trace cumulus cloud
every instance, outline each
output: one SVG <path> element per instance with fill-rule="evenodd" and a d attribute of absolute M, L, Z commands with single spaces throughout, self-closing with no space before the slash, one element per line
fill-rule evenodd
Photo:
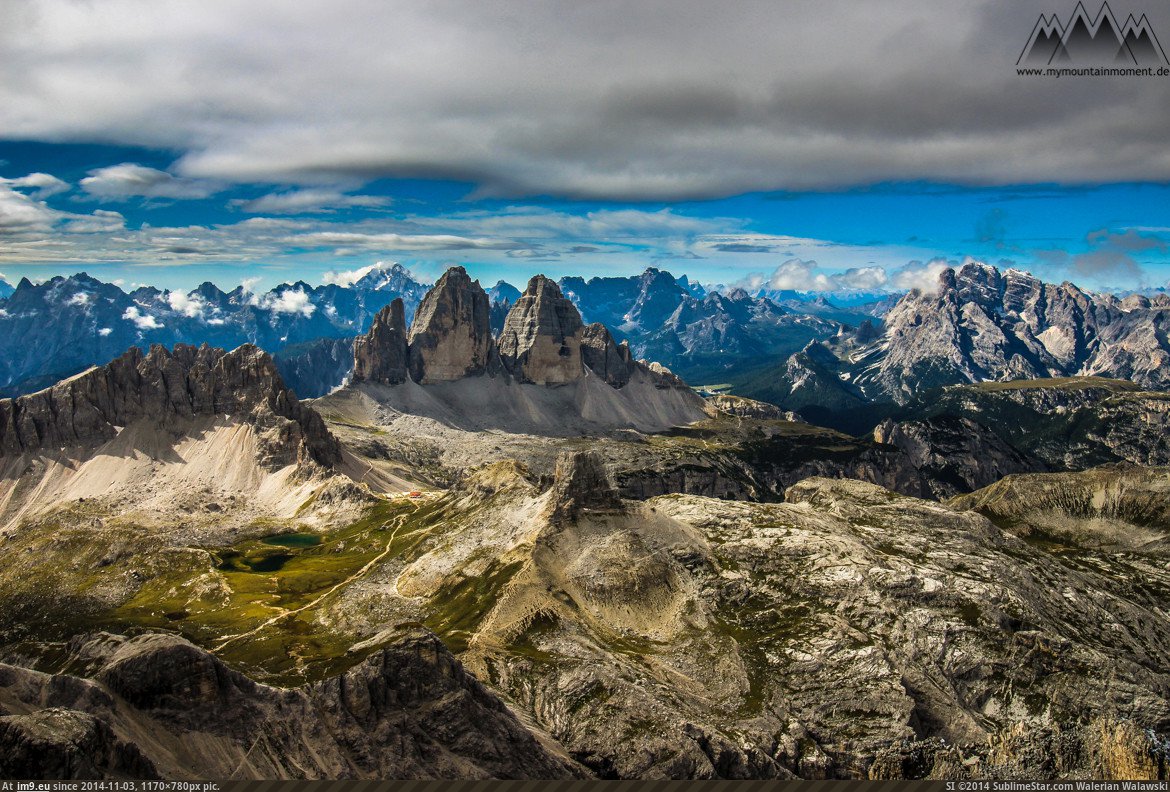
<path fill-rule="evenodd" d="M 97 330 L 99 337 L 107 337 L 112 334 L 113 330 L 111 329 L 113 328 L 105 327 Z"/>
<path fill-rule="evenodd" d="M 197 293 L 187 294 L 180 291 L 171 291 L 166 294 L 167 302 L 172 310 L 188 318 L 202 318 L 209 307 L 205 300 Z"/>
<path fill-rule="evenodd" d="M 133 163 L 122 164 L 92 170 L 80 183 L 81 188 L 90 195 L 107 200 L 126 200 L 133 197 L 179 199 L 194 199 L 205 198 L 222 188 L 210 181 L 179 178 L 167 172 Z"/>
<path fill-rule="evenodd" d="M 733 284 L 752 291 L 764 290 L 810 292 L 902 292 L 916 289 L 929 292 L 937 288 L 939 275 L 945 268 L 957 266 L 956 262 L 939 258 L 924 262 L 915 260 L 897 267 L 868 266 L 850 268 L 840 271 L 828 271 L 812 260 L 791 259 L 782 263 L 769 275 L 756 273 L 748 276 Z"/>
<path fill-rule="evenodd" d="M 240 286 L 244 293 L 250 294 L 254 293 L 255 288 L 263 279 L 259 277 L 250 277 L 242 280 Z"/>
<path fill-rule="evenodd" d="M 122 319 L 132 322 L 139 330 L 150 330 L 161 329 L 163 326 L 154 316 L 143 313 L 138 307 L 132 306 L 126 309 L 122 315 Z"/>
<path fill-rule="evenodd" d="M 917 261 L 912 261 L 891 273 L 888 282 L 895 291 L 908 291 L 914 289 L 927 293 L 937 291 L 939 284 L 939 277 L 944 270 L 958 266 L 957 262 L 935 257 L 925 262 Z"/>
<path fill-rule="evenodd" d="M 59 214 L 42 202 L 16 191 L 5 185 L 0 185 L 0 234 L 32 231 L 49 229 L 57 221 Z"/>
<path fill-rule="evenodd" d="M 278 293 L 272 292 L 262 295 L 256 295 L 250 300 L 250 304 L 276 313 L 289 314 L 299 314 L 305 317 L 310 317 L 315 311 L 317 307 L 310 302 L 309 295 L 301 288 L 293 289 L 289 288 Z"/>
<path fill-rule="evenodd" d="M 89 304 L 91 296 L 85 292 L 77 292 L 68 299 L 65 304 L 71 306 L 85 306 Z"/>
<path fill-rule="evenodd" d="M 229 203 L 248 213 L 282 214 L 292 214 L 328 212 L 346 208 L 374 208 L 388 206 L 392 200 L 384 196 L 346 194 L 338 190 L 306 188 L 292 191 L 272 193 L 250 200 L 234 200 Z"/>

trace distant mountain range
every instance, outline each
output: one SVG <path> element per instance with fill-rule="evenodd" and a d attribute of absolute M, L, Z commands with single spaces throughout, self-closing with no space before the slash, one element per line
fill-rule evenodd
<path fill-rule="evenodd" d="M 280 285 L 261 295 L 239 287 L 227 293 L 208 282 L 187 293 L 142 287 L 129 292 L 81 273 L 70 277 L 56 277 L 37 285 L 23 278 L 12 293 L 0 302 L 0 394 L 13 395 L 32 392 L 91 366 L 105 363 L 132 347 L 148 348 L 152 344 L 205 343 L 228 350 L 249 342 L 271 353 L 306 344 L 304 355 L 318 354 L 315 345 L 364 333 L 376 313 L 397 297 L 402 297 L 410 316 L 427 289 L 399 265 L 373 271 L 349 286 L 331 285 L 313 286 L 302 281 Z M 301 385 L 293 375 L 290 385 Z"/>
<path fill-rule="evenodd" d="M 586 322 L 604 324 L 618 343 L 626 342 L 633 357 L 663 364 L 692 385 L 730 384 L 735 393 L 767 401 L 812 418 L 826 414 L 864 413 L 867 421 L 881 420 L 873 404 L 904 404 L 925 392 L 948 385 L 1017 379 L 1094 375 L 1129 379 L 1151 389 L 1170 389 L 1170 296 L 1163 292 L 1120 296 L 1089 293 L 1070 283 L 1048 285 L 1028 273 L 973 263 L 941 273 L 938 290 L 869 300 L 856 296 L 843 306 L 824 296 L 799 293 L 752 294 L 736 288 L 713 291 L 654 267 L 630 277 L 564 277 L 556 284 Z M 228 350 L 249 342 L 271 353 L 290 388 L 303 397 L 323 396 L 347 380 L 353 366 L 353 339 L 368 331 L 375 315 L 400 296 L 408 323 L 429 287 L 398 265 L 372 271 L 350 285 L 282 284 L 260 295 L 240 288 L 225 293 L 209 282 L 186 294 L 143 287 L 130 292 L 82 274 L 35 284 L 23 279 L 11 295 L 0 299 L 0 396 L 31 393 L 94 365 L 105 364 L 131 347 L 205 343 Z M 502 280 L 488 290 L 490 332 L 498 335 L 521 290 Z"/>
<path fill-rule="evenodd" d="M 239 287 L 227 293 L 208 282 L 187 293 L 143 287 L 128 292 L 83 273 L 35 284 L 23 278 L 9 296 L 0 298 L 0 395 L 13 396 L 36 391 L 94 365 L 104 364 L 132 346 L 146 349 L 152 344 L 205 343 L 228 350 L 248 342 L 272 353 L 286 381 L 299 395 L 316 398 L 342 383 L 352 367 L 352 339 L 368 330 L 375 314 L 401 296 L 408 322 L 429 287 L 398 265 L 373 270 L 352 284 L 314 286 L 302 281 L 282 284 L 262 294 Z M 812 340 L 832 336 L 850 319 L 859 323 L 867 317 L 866 308 L 837 309 L 823 299 L 790 297 L 783 308 L 768 298 L 737 290 L 708 294 L 702 286 L 660 270 L 650 268 L 638 276 L 607 278 L 564 277 L 558 284 L 588 323 L 599 322 L 609 327 L 618 341 L 628 341 L 635 356 L 663 363 L 694 382 L 723 378 L 736 367 L 774 357 L 783 358 Z M 522 294 L 514 285 L 501 281 L 487 291 L 491 304 L 492 331 L 499 332 L 509 308 Z"/>
<path fill-rule="evenodd" d="M 780 364 L 744 377 L 737 392 L 824 419 L 826 413 L 864 412 L 871 421 L 879 419 L 873 403 L 905 404 L 931 390 L 957 384 L 1077 376 L 1102 376 L 1130 380 L 1153 390 L 1170 390 L 1170 294 L 1132 294 L 1122 299 L 1113 295 L 1089 293 L 1070 283 L 1048 284 L 1025 272 L 974 263 L 943 271 L 935 293 L 910 292 L 886 314 L 883 328 L 850 332 L 812 343 Z"/>

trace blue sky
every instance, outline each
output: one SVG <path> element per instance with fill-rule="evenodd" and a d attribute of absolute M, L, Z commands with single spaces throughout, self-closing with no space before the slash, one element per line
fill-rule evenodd
<path fill-rule="evenodd" d="M 384 180 L 342 185 L 219 184 L 169 176 L 174 152 L 97 145 L 0 142 L 0 174 L 20 201 L 43 208 L 51 218 L 18 241 L 12 233 L 0 243 L 0 269 L 10 281 L 83 271 L 104 279 L 186 289 L 208 279 L 227 288 L 256 277 L 261 287 L 302 278 L 313 283 L 381 261 L 399 261 L 420 275 L 433 278 L 451 263 L 463 264 L 487 283 L 502 278 L 519 284 L 538 271 L 554 276 L 632 274 L 652 265 L 708 283 L 761 282 L 780 270 L 778 285 L 814 289 L 899 288 L 891 274 L 905 270 L 908 284 L 935 276 L 927 266 L 917 270 L 911 262 L 960 262 L 967 257 L 1029 269 L 1051 280 L 1070 279 L 1094 288 L 1163 287 L 1170 276 L 1167 221 L 1170 216 L 1170 187 L 1163 184 L 956 186 L 909 182 L 836 190 L 752 193 L 716 199 L 646 202 L 475 197 L 475 184 L 438 180 Z M 17 184 L 36 172 L 58 179 L 51 187 Z M 132 162 L 136 179 L 117 181 L 109 175 Z M 888 274 L 885 283 L 864 279 L 875 267 Z M 108 225 L 84 222 L 98 213 Z"/>
<path fill-rule="evenodd" d="M 80 4 L 56 0 L 31 0 L 0 8 L 0 55 L 8 74 L 0 86 L 0 271 L 9 281 L 83 271 L 105 279 L 185 289 L 209 279 L 221 285 L 337 280 L 378 261 L 398 261 L 430 279 L 457 262 L 488 284 L 502 277 L 519 284 L 532 274 L 630 275 L 653 265 L 703 282 L 817 290 L 893 290 L 933 284 L 941 267 L 970 257 L 1097 289 L 1163 288 L 1170 277 L 1169 79 L 1039 80 L 1016 76 L 1013 62 L 1045 2 L 970 0 L 805 3 L 749 1 L 722 13 L 697 0 L 608 4 L 321 1 L 288 6 L 274 0 Z M 1170 30 L 1170 11 L 1143 8 L 1156 29 Z"/>

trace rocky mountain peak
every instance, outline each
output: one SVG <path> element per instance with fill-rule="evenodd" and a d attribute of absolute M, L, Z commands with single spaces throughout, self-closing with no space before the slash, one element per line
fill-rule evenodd
<path fill-rule="evenodd" d="M 581 343 L 581 354 L 584 365 L 614 388 L 620 388 L 627 384 L 637 367 L 628 345 L 624 342 L 618 346 L 609 330 L 602 323 L 593 323 L 583 328 Z"/>
<path fill-rule="evenodd" d="M 400 384 L 406 380 L 409 368 L 408 349 L 408 329 L 405 318 L 405 308 L 402 298 L 396 298 L 376 315 L 369 332 L 354 341 L 354 368 L 352 377 L 354 381 L 368 381 L 391 385 Z"/>
<path fill-rule="evenodd" d="M 639 293 L 633 305 L 624 318 L 627 324 L 649 330 L 659 327 L 674 311 L 687 295 L 671 274 L 654 268 L 647 268 L 638 279 Z"/>
<path fill-rule="evenodd" d="M 179 344 L 172 351 L 155 344 L 147 354 L 135 347 L 107 365 L 93 368 L 42 391 L 14 399 L 0 400 L 0 454 L 13 455 L 100 443 L 115 437 L 121 429 L 136 421 L 149 420 L 168 431 L 182 433 L 191 418 L 225 416 L 256 426 L 260 440 L 260 465 L 273 469 L 308 460 L 330 467 L 340 459 L 340 448 L 317 413 L 301 404 L 283 382 L 270 355 L 252 345 L 244 345 L 230 352 L 204 345 L 200 348 Z"/>
<path fill-rule="evenodd" d="M 581 345 L 584 326 L 577 308 L 564 296 L 556 283 L 542 275 L 537 275 L 530 280 L 525 291 L 508 313 L 498 340 L 499 353 L 505 365 L 519 381 L 548 385 L 561 384 L 577 380 L 583 376 Z"/>
<path fill-rule="evenodd" d="M 472 281 L 464 267 L 449 268 L 423 299 L 416 312 L 409 336 L 409 357 L 411 378 L 422 384 L 457 380 L 467 376 L 487 373 L 494 363 L 498 366 L 498 358 L 490 328 L 490 301 L 478 281 Z"/>

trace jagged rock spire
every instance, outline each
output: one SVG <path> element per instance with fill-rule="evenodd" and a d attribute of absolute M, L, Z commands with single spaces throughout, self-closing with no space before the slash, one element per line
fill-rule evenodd
<path fill-rule="evenodd" d="M 581 353 L 581 346 L 584 327 L 579 312 L 572 302 L 564 297 L 556 283 L 541 274 L 530 279 L 525 291 L 508 313 L 497 345 L 504 364 L 518 381 L 547 385 L 561 384 L 577 380 L 584 375 Z"/>
<path fill-rule="evenodd" d="M 396 298 L 376 315 L 370 330 L 367 334 L 355 339 L 353 381 L 367 381 L 390 385 L 400 384 L 406 380 L 409 365 L 408 354 L 408 330 L 405 320 L 404 304 L 402 298 Z"/>
<path fill-rule="evenodd" d="M 490 328 L 490 302 L 478 281 L 472 281 L 463 267 L 449 268 L 422 301 L 415 315 L 408 341 L 409 368 L 412 379 L 421 384 L 458 380 L 466 376 L 487 373 L 499 362 Z"/>

